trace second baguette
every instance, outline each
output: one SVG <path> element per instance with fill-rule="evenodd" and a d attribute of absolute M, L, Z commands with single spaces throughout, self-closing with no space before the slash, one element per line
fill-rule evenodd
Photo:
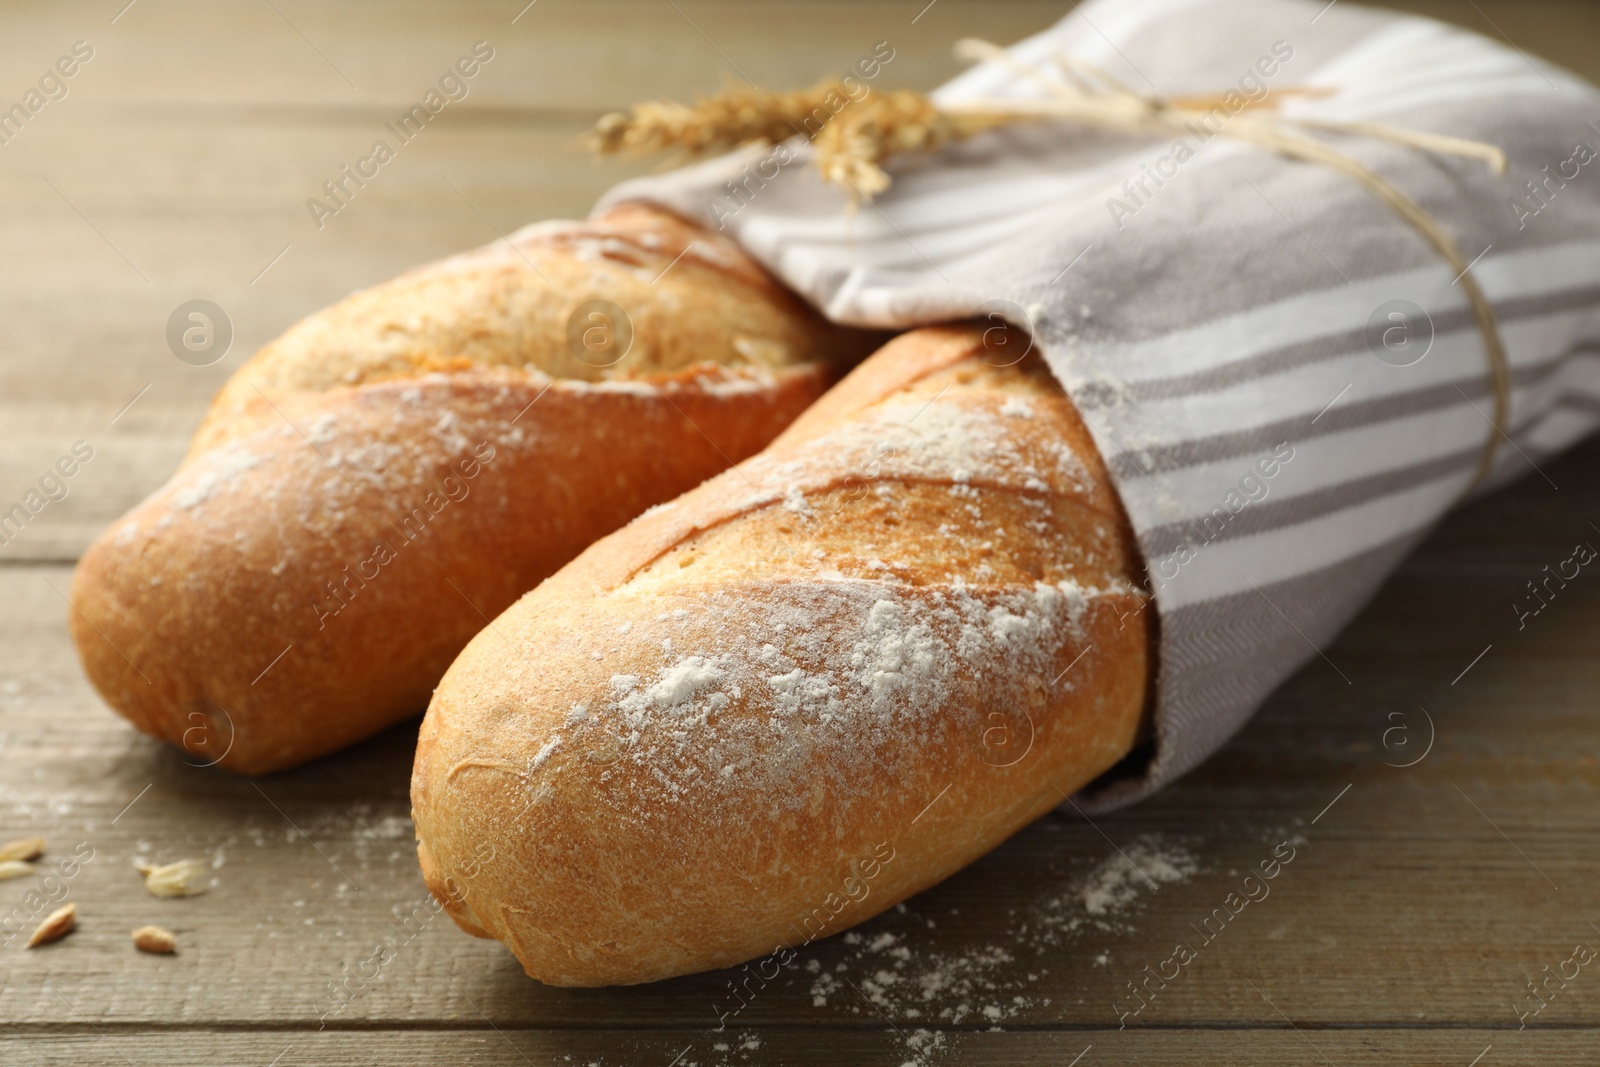
<path fill-rule="evenodd" d="M 531 976 L 556 985 L 632 984 L 727 965 L 838 933 L 959 870 L 1112 766 L 1134 745 L 1146 700 L 1149 631 L 1132 533 L 1080 417 L 1036 357 L 1003 367 L 972 327 L 907 333 L 867 360 L 764 452 L 599 542 L 479 633 L 446 674 L 425 718 L 411 786 L 421 865 L 430 888 L 466 931 L 506 942 Z"/>

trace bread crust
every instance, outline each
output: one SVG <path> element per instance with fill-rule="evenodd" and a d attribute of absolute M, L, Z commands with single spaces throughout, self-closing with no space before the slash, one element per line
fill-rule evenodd
<path fill-rule="evenodd" d="M 506 942 L 531 976 L 554 985 L 629 984 L 724 966 L 840 932 L 953 873 L 1114 765 L 1133 745 L 1146 701 L 1149 632 L 1137 552 L 1124 514 L 1081 419 L 1041 365 L 993 366 L 977 328 L 945 326 L 904 335 L 867 360 L 764 452 L 601 540 L 504 613 L 470 643 L 440 683 L 423 724 L 411 786 L 420 860 L 429 887 L 466 931 Z"/>
<path fill-rule="evenodd" d="M 821 321 L 723 240 L 658 211 L 629 207 L 590 223 L 549 225 L 515 236 L 515 250 L 492 247 L 417 271 L 352 297 L 292 329 L 241 367 L 217 398 L 174 478 L 97 539 L 80 561 L 71 593 L 73 635 L 88 675 L 109 704 L 146 732 L 184 747 L 190 760 L 259 775 L 330 752 L 421 710 L 450 660 L 486 621 L 602 534 L 757 450 L 822 392 L 858 340 Z M 626 359 L 575 378 L 562 316 L 596 293 L 631 308 L 635 344 Z"/>

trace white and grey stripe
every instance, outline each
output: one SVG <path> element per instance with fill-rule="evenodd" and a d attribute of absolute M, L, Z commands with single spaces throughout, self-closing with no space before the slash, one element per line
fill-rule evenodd
<path fill-rule="evenodd" d="M 838 321 L 904 328 L 973 314 L 998 299 L 1027 321 L 1098 440 L 1145 552 L 1161 620 L 1155 750 L 1143 768 L 1095 787 L 1086 798 L 1100 808 L 1134 800 L 1191 768 L 1222 743 L 1287 675 L 1318 653 L 1471 483 L 1493 410 L 1485 350 L 1454 272 L 1356 183 L 1324 168 L 1284 160 L 1225 138 L 1146 138 L 1054 123 L 999 129 L 932 157 L 891 165 L 896 184 L 874 205 L 849 213 L 843 196 L 798 164 L 732 202 L 725 187 L 754 152 L 619 186 L 601 204 L 647 197 L 713 223 L 735 205 L 726 227 L 784 279 Z M 1486 485 L 1501 485 L 1600 426 L 1600 159 L 1562 181 L 1548 178 L 1580 145 L 1600 150 L 1600 93 L 1568 74 L 1495 42 L 1421 18 L 1301 0 L 1093 0 L 1011 52 L 1034 65 L 1064 51 L 1108 70 L 1133 88 L 1171 95 L 1227 90 L 1279 41 L 1293 49 L 1267 88 L 1325 87 L 1330 95 L 1278 97 L 1285 117 L 1383 123 L 1495 143 L 1508 154 L 1508 174 L 1369 138 L 1326 136 L 1407 192 L 1453 233 L 1496 310 L 1512 374 L 1509 438 Z M 1413 366 L 1395 367 L 1370 351 L 1369 318 L 1390 300 L 1410 300 L 1431 320 L 1432 348 Z M 1043 90 L 999 63 L 985 63 L 941 88 L 938 100 L 1038 96 Z M 1194 154 L 1171 175 L 1132 194 L 1123 188 L 1182 140 Z M 1231 509 L 1229 493 L 1254 471 L 1253 502 Z M 1256 465 L 1280 446 L 1294 454 L 1266 479 Z M 1527 196 L 1528 180 L 1546 182 L 1544 203 Z"/>

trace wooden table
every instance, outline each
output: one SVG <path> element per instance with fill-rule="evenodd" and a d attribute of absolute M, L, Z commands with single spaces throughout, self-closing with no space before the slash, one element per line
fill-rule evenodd
<path fill-rule="evenodd" d="M 555 990 L 532 983 L 499 945 L 469 939 L 431 911 L 413 855 L 406 791 L 415 721 L 318 765 L 255 782 L 200 768 L 127 728 L 89 690 L 68 643 L 63 596 L 74 560 L 91 537 L 170 474 L 209 396 L 244 356 L 307 312 L 414 263 L 485 241 L 530 219 L 582 214 L 600 190 L 639 167 L 591 164 L 573 141 L 598 114 L 641 98 L 714 89 L 736 66 L 774 87 L 805 84 L 889 39 L 897 51 L 883 84 L 929 87 L 957 69 L 947 45 L 966 34 L 1008 42 L 1059 17 L 1056 3 L 923 3 L 574 2 L 425 4 L 102 0 L 78 5 L 13 4 L 0 13 L 0 106 L 18 97 L 76 40 L 94 56 L 0 153 L 0 314 L 0 508 L 12 504 L 78 439 L 95 457 L 0 556 L 0 838 L 44 835 L 50 861 L 93 853 L 64 888 L 82 909 L 78 933 L 38 952 L 0 942 L 0 1062 L 24 1064 L 480 1064 L 1030 1063 L 1561 1064 L 1600 1058 L 1600 967 L 1583 967 L 1535 1016 L 1529 987 L 1600 937 L 1600 898 L 1592 877 L 1600 834 L 1600 577 L 1587 571 L 1520 631 L 1511 606 L 1529 580 L 1600 534 L 1600 442 L 1449 519 L 1326 654 L 1350 683 L 1320 658 L 1291 680 L 1222 754 L 1156 798 L 1095 823 L 1047 817 L 962 874 L 848 936 L 816 944 L 717 1031 L 730 974 L 709 974 L 636 989 Z M 304 203 L 478 39 L 496 51 L 470 90 L 319 231 Z M 1600 10 L 1576 2 L 1416 4 L 1589 74 L 1600 74 Z M 193 297 L 222 305 L 236 333 L 228 357 L 202 369 L 175 360 L 163 336 L 172 309 Z M 1270 891 L 1204 944 L 1196 927 L 1282 841 L 1295 851 Z M 144 894 L 130 864 L 136 857 L 205 859 L 211 891 L 186 901 Z M 1135 1016 L 1132 989 L 1182 941 L 1203 947 Z M 170 959 L 134 953 L 127 932 L 148 921 L 176 930 L 182 950 Z M 1118 865 L 1137 848 L 1178 861 L 1153 891 Z M 32 915 L 34 879 L 0 883 L 0 915 Z M 1097 876 L 1120 884 L 1126 899 L 1092 914 L 1080 887 Z"/>

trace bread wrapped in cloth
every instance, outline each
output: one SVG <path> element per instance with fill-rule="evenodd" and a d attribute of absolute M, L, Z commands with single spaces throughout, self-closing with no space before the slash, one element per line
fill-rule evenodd
<path fill-rule="evenodd" d="M 467 932 L 503 940 L 535 979 L 562 986 L 638 983 L 724 966 L 840 932 L 959 870 L 1117 762 L 1133 746 L 1146 700 L 1150 623 L 1137 582 L 1142 567 L 1120 506 L 1083 424 L 1036 355 L 1015 361 L 1021 338 L 986 349 L 978 328 L 944 327 L 909 332 L 870 357 L 765 451 L 600 541 L 494 621 L 470 643 L 439 685 L 424 722 L 411 786 L 421 865 L 430 888 Z"/>
<path fill-rule="evenodd" d="M 484 623 L 600 536 L 766 445 L 836 377 L 831 361 L 861 343 L 813 314 L 728 240 L 655 209 L 631 205 L 584 223 L 548 223 L 358 293 L 300 323 L 242 365 L 217 397 L 174 478 L 95 541 L 80 562 L 71 594 L 73 635 L 88 674 L 107 702 L 144 731 L 187 748 L 192 758 L 249 773 L 270 772 L 330 752 L 420 710 L 451 660 Z"/>

